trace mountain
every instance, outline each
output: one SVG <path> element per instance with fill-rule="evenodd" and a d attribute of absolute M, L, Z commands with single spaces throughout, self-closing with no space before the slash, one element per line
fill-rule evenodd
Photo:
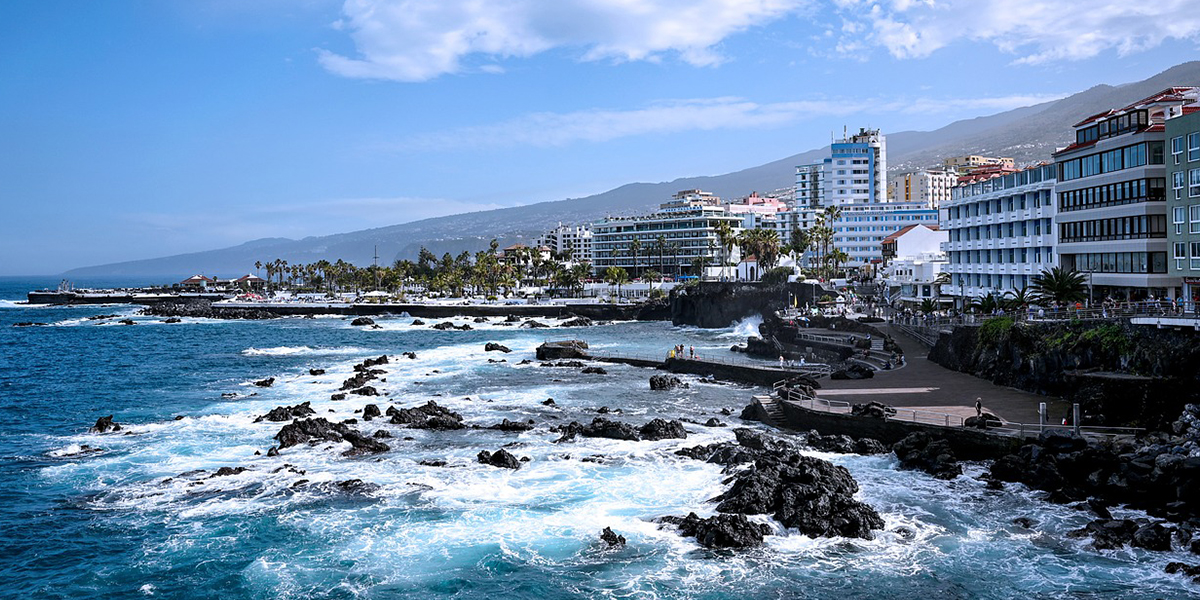
<path fill-rule="evenodd" d="M 276 238 L 257 240 L 230 248 L 74 269 L 64 275 L 71 277 L 123 275 L 172 275 L 190 273 L 244 274 L 252 269 L 254 261 L 281 258 L 293 263 L 340 258 L 361 265 L 370 264 L 377 246 L 381 262 L 389 263 L 398 258 L 415 258 L 422 245 L 437 253 L 481 250 L 495 237 L 504 245 L 529 240 L 556 224 L 592 221 L 611 215 L 645 213 L 681 189 L 703 189 L 724 197 L 741 197 L 753 191 L 769 191 L 793 185 L 795 166 L 815 162 L 827 155 L 828 146 L 724 175 L 682 178 L 670 182 L 629 184 L 592 196 L 441 217 L 373 229 L 295 240 Z M 1145 80 L 1117 86 L 1099 85 L 1062 99 L 982 117 L 955 122 L 933 131 L 887 133 L 889 171 L 895 174 L 940 164 L 945 157 L 970 154 L 1013 157 L 1020 165 L 1050 159 L 1052 151 L 1071 142 L 1073 124 L 1090 115 L 1129 104 L 1170 86 L 1200 85 L 1200 60 L 1181 64 Z"/>

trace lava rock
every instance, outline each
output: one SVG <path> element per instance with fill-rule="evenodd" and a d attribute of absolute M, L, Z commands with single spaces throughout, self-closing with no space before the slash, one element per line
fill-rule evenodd
<path fill-rule="evenodd" d="M 317 376 L 322 375 L 326 373 L 326 369 L 322 369 L 312 368 L 314 369 L 309 369 L 309 374 L 312 376 Z"/>
<path fill-rule="evenodd" d="M 1169 574 L 1181 574 L 1191 578 L 1195 583 L 1200 583 L 1200 565 L 1193 566 L 1180 562 L 1169 562 L 1163 571 Z"/>
<path fill-rule="evenodd" d="M 851 415 L 879 419 L 885 419 L 894 416 L 896 412 L 895 408 L 878 402 L 869 402 L 865 404 L 854 404 L 851 408 Z"/>
<path fill-rule="evenodd" d="M 1171 534 L 1163 525 L 1156 523 L 1151 523 L 1140 526 L 1134 531 L 1131 543 L 1132 546 L 1149 550 L 1158 551 L 1169 551 L 1171 548 Z"/>
<path fill-rule="evenodd" d="M 511 421 L 505 417 L 502 422 L 488 427 L 488 429 L 510 432 L 519 432 L 531 430 L 534 426 L 530 423 L 515 421 Z"/>
<path fill-rule="evenodd" d="M 650 377 L 649 381 L 651 390 L 668 390 L 678 388 L 687 388 L 688 384 L 684 383 L 677 377 L 659 374 Z"/>
<path fill-rule="evenodd" d="M 383 416 L 377 405 L 373 404 L 368 404 L 364 406 L 362 415 L 364 421 L 369 421 L 374 418 Z"/>
<path fill-rule="evenodd" d="M 98 418 L 95 424 L 89 430 L 90 433 L 104 433 L 120 431 L 123 429 L 120 424 L 113 421 L 113 415 Z"/>
<path fill-rule="evenodd" d="M 763 542 L 763 537 L 772 531 L 768 525 L 753 522 L 740 514 L 722 514 L 702 519 L 693 512 L 684 517 L 666 516 L 657 520 L 660 522 L 674 525 L 682 536 L 694 537 L 699 544 L 707 548 L 732 548 L 739 549 L 760 546 Z"/>
<path fill-rule="evenodd" d="M 608 373 L 603 367 L 596 367 L 595 366 L 591 367 L 583 368 L 582 373 L 587 374 L 595 374 L 604 375 Z"/>
<path fill-rule="evenodd" d="M 503 449 L 500 449 L 494 452 L 483 450 L 477 456 L 478 462 L 496 467 L 505 468 L 516 470 L 521 467 L 521 462 L 515 456 Z"/>
<path fill-rule="evenodd" d="M 604 438 L 633 441 L 640 441 L 640 436 L 638 430 L 626 423 L 611 420 L 601 417 L 596 417 L 589 425 L 583 425 L 574 421 L 567 425 L 557 429 L 562 435 L 555 443 L 565 442 L 573 439 L 577 436 Z"/>
<path fill-rule="evenodd" d="M 704 426 L 709 427 L 726 427 L 726 424 L 714 417 L 707 420 L 704 424 Z"/>
<path fill-rule="evenodd" d="M 485 351 L 488 352 L 497 351 L 505 353 L 510 353 L 511 349 L 503 345 L 496 343 L 492 342 L 488 342 L 485 346 Z"/>
<path fill-rule="evenodd" d="M 835 380 L 850 380 L 869 379 L 874 377 L 874 370 L 856 363 L 852 363 L 841 369 L 834 371 L 830 374 L 830 379 Z"/>
<path fill-rule="evenodd" d="M 962 474 L 962 468 L 958 463 L 953 451 L 948 442 L 943 439 L 934 439 L 927 432 L 914 432 L 892 446 L 893 450 L 900 461 L 901 467 L 921 470 L 939 479 L 949 480 L 957 477 Z"/>
<path fill-rule="evenodd" d="M 235 468 L 226 466 L 225 467 L 221 467 L 212 475 L 209 478 L 229 476 L 236 475 L 248 471 L 248 468 L 241 466 Z"/>
<path fill-rule="evenodd" d="M 309 402 L 305 402 L 298 405 L 289 407 L 281 406 L 273 409 L 265 415 L 257 417 L 254 422 L 258 423 L 263 421 L 278 422 L 288 421 L 296 418 L 300 418 L 315 414 L 315 410 L 312 409 Z"/>
<path fill-rule="evenodd" d="M 668 421 L 657 417 L 639 428 L 640 439 L 652 441 L 675 438 L 682 439 L 686 439 L 687 433 L 682 423 L 677 420 Z"/>
<path fill-rule="evenodd" d="M 563 341 L 556 341 L 546 342 L 542 344 L 536 349 L 535 354 L 537 360 L 541 361 L 565 359 L 575 359 L 588 358 L 586 351 L 589 347 L 585 341 L 579 340 L 565 340 Z"/>
<path fill-rule="evenodd" d="M 560 323 L 559 327 L 583 327 L 592 326 L 594 322 L 590 319 L 585 317 L 577 317 Z"/>
<path fill-rule="evenodd" d="M 359 317 L 354 319 L 351 323 L 352 326 L 360 327 L 363 326 L 371 326 L 376 324 L 371 318 L 363 316 L 365 317 Z"/>
<path fill-rule="evenodd" d="M 426 324 L 423 320 L 419 319 L 414 319 L 412 323 L 410 324 L 413 326 L 422 326 Z"/>
<path fill-rule="evenodd" d="M 621 547 L 625 546 L 627 542 L 625 536 L 617 535 L 610 527 L 606 527 L 601 531 L 600 539 L 609 547 Z"/>
<path fill-rule="evenodd" d="M 395 407 L 389 407 L 388 412 L 391 416 L 390 423 L 395 424 L 403 424 L 416 429 L 453 430 L 464 428 L 461 415 L 440 406 L 432 400 L 419 407 L 392 410 Z"/>
<path fill-rule="evenodd" d="M 352 389 L 349 393 L 357 395 L 366 396 L 379 396 L 378 390 L 372 386 L 364 386 L 364 387 L 353 390 Z"/>
<path fill-rule="evenodd" d="M 532 319 L 522 323 L 517 327 L 522 328 L 531 329 L 538 328 L 549 328 L 550 326 Z"/>
<path fill-rule="evenodd" d="M 331 395 L 331 401 L 338 401 L 345 400 L 347 396 L 345 393 L 336 393 Z"/>
<path fill-rule="evenodd" d="M 275 377 L 270 377 L 265 379 L 254 382 L 254 385 L 260 387 L 271 387 L 275 381 Z"/>
<path fill-rule="evenodd" d="M 393 437 L 391 433 L 386 430 L 381 429 L 374 432 L 373 437 L 377 439 L 385 439 Z"/>

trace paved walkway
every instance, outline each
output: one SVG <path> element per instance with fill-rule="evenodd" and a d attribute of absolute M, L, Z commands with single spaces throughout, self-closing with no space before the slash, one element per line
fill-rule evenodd
<path fill-rule="evenodd" d="M 880 402 L 902 408 L 916 408 L 922 410 L 954 409 L 942 411 L 956 414 L 961 410 L 967 410 L 973 416 L 975 398 L 982 398 L 984 409 L 1007 421 L 1038 424 L 1038 404 L 1046 401 L 1051 422 L 1059 420 L 1068 412 L 1069 404 L 1060 399 L 995 385 L 985 380 L 947 369 L 928 360 L 928 349 L 922 344 L 885 324 L 875 326 L 893 337 L 905 353 L 906 367 L 890 371 L 877 371 L 874 378 L 862 380 L 832 380 L 825 378 L 820 380 L 822 388 L 816 392 L 819 397 L 853 403 Z"/>

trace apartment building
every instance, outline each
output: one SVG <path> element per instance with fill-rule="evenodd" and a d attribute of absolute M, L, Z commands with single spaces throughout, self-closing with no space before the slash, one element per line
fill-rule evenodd
<path fill-rule="evenodd" d="M 1167 235 L 1169 249 L 1168 274 L 1179 278 L 1182 285 L 1182 298 L 1188 301 L 1200 302 L 1200 106 L 1185 106 L 1181 114 L 1167 120 L 1165 124 L 1165 137 L 1168 141 L 1168 156 L 1166 162 L 1167 180 L 1171 188 L 1167 191 L 1167 214 L 1170 218 Z"/>
<path fill-rule="evenodd" d="M 888 194 L 888 200 L 895 202 L 922 203 L 936 209 L 944 202 L 950 200 L 950 192 L 957 183 L 959 176 L 954 170 L 921 170 L 915 172 L 902 174 L 893 179 L 889 185 Z"/>
<path fill-rule="evenodd" d="M 557 227 L 548 231 L 535 240 L 535 247 L 546 247 L 559 256 L 569 257 L 569 262 L 592 262 L 593 245 L 593 235 L 590 224 L 574 225 L 565 225 L 560 222 Z"/>
<path fill-rule="evenodd" d="M 1027 287 L 1043 270 L 1057 266 L 1055 217 L 1057 213 L 1056 194 L 1057 170 L 1055 164 L 1043 164 L 1001 176 L 965 180 L 952 190 L 951 200 L 942 206 L 940 212 L 940 227 L 949 236 L 943 248 L 947 256 L 946 271 L 952 279 L 943 292 L 958 299 L 957 305 L 964 306 L 972 299 L 994 294 L 998 296 Z"/>
<path fill-rule="evenodd" d="M 1063 267 L 1087 273 L 1093 299 L 1109 297 L 1120 300 L 1135 300 L 1147 297 L 1177 297 L 1179 277 L 1168 272 L 1167 208 L 1166 123 L 1196 101 L 1199 88 L 1173 87 L 1127 106 L 1091 116 L 1074 125 L 1076 142 L 1056 153 L 1058 210 L 1056 217 L 1059 260 Z"/>

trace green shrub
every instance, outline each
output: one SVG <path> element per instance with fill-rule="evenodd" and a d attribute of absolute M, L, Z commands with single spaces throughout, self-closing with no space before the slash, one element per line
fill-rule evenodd
<path fill-rule="evenodd" d="M 776 284 L 787 283 L 789 277 L 793 274 L 793 270 L 788 267 L 775 267 L 764 273 L 760 281 L 765 284 Z"/>
<path fill-rule="evenodd" d="M 991 318 L 987 320 L 980 326 L 978 335 L 981 343 L 992 346 L 998 345 L 1001 340 L 1008 335 L 1014 324 L 1013 318 L 1005 316 Z"/>

